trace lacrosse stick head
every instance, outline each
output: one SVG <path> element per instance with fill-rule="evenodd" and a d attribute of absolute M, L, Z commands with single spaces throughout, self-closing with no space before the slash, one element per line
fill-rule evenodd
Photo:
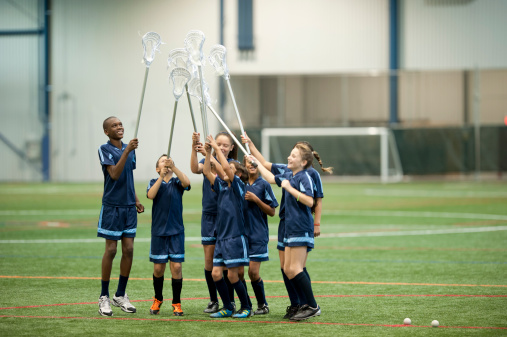
<path fill-rule="evenodd" d="M 160 52 L 159 47 L 162 42 L 160 35 L 154 32 L 147 32 L 142 38 L 142 44 L 144 50 L 143 61 L 148 68 L 153 61 L 155 57 L 155 53 L 156 51 Z"/>
<path fill-rule="evenodd" d="M 210 51 L 209 58 L 210 63 L 214 68 L 216 72 L 217 76 L 221 76 L 225 78 L 225 79 L 229 79 L 229 75 L 226 62 L 226 48 L 222 45 L 217 44 L 212 47 Z"/>
<path fill-rule="evenodd" d="M 201 82 L 199 77 L 193 77 L 188 83 L 188 93 L 193 96 L 196 97 L 202 104 L 201 91 Z M 206 84 L 204 81 L 204 92 L 205 100 L 204 102 L 207 106 L 211 100 L 209 95 L 208 93 L 208 89 Z"/>
<path fill-rule="evenodd" d="M 185 86 L 188 82 L 190 80 L 191 76 L 188 70 L 184 68 L 178 67 L 176 67 L 171 71 L 170 76 L 170 80 L 172 81 L 173 85 L 173 93 L 176 100 L 177 102 L 179 99 L 183 94 L 185 90 Z"/>
<path fill-rule="evenodd" d="M 184 41 L 185 48 L 188 52 L 191 62 L 196 64 L 201 65 L 204 59 L 203 51 L 203 47 L 205 40 L 205 36 L 203 32 L 198 30 L 192 30 L 188 32 Z"/>
<path fill-rule="evenodd" d="M 171 68 L 187 68 L 187 62 L 189 61 L 189 57 L 188 52 L 185 48 L 178 48 L 174 49 L 169 52 L 168 63 L 168 67 Z"/>

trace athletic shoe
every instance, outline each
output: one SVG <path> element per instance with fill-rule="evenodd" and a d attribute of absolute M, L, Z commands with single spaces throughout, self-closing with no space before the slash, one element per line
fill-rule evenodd
<path fill-rule="evenodd" d="M 221 310 L 219 308 L 219 303 L 214 301 L 210 301 L 204 311 L 204 313 L 215 313 Z"/>
<path fill-rule="evenodd" d="M 253 316 L 253 311 L 250 309 L 241 309 L 235 314 L 231 316 L 234 318 L 247 318 Z"/>
<path fill-rule="evenodd" d="M 100 297 L 98 303 L 99 309 L 98 311 L 100 315 L 105 316 L 113 316 L 113 313 L 110 304 L 110 300 L 108 296 L 106 295 L 104 295 Z"/>
<path fill-rule="evenodd" d="M 210 315 L 211 318 L 218 318 L 231 317 L 233 314 L 234 313 L 230 310 L 224 308 L 224 309 L 221 310 L 217 312 Z"/>
<path fill-rule="evenodd" d="M 296 314 L 299 309 L 300 306 L 298 305 L 294 306 L 287 306 L 286 313 L 283 318 L 284 319 L 289 319 Z"/>
<path fill-rule="evenodd" d="M 307 319 L 313 317 L 318 316 L 321 314 L 321 310 L 318 304 L 316 308 L 311 308 L 308 304 L 304 304 L 306 305 L 301 306 L 297 313 L 295 315 L 290 318 L 290 320 L 299 321 Z"/>
<path fill-rule="evenodd" d="M 269 312 L 269 308 L 267 304 L 265 304 L 260 307 L 258 307 L 256 311 L 253 313 L 256 315 L 261 315 L 268 314 Z"/>
<path fill-rule="evenodd" d="M 181 304 L 179 303 L 175 304 L 172 304 L 173 310 L 173 315 L 176 316 L 183 316 L 183 312 L 181 306 Z"/>
<path fill-rule="evenodd" d="M 130 303 L 127 293 L 126 295 L 126 292 L 124 296 L 116 296 L 116 294 L 113 298 L 112 304 L 115 306 L 120 307 L 122 311 L 129 313 L 136 313 L 136 308 Z"/>
<path fill-rule="evenodd" d="M 150 314 L 155 315 L 159 314 L 160 308 L 163 302 L 164 301 L 159 301 L 158 299 L 154 298 L 153 297 L 154 301 L 150 309 Z"/>

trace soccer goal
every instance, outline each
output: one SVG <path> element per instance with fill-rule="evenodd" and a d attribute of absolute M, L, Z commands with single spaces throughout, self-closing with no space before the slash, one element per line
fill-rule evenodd
<path fill-rule="evenodd" d="M 313 147 L 320 155 L 325 167 L 334 166 L 334 175 L 351 176 L 379 176 L 382 183 L 402 181 L 403 173 L 394 135 L 389 128 L 381 127 L 340 127 L 338 128 L 266 128 L 261 131 L 262 153 L 269 162 L 286 162 L 291 149 L 297 141 L 304 140 L 309 141 Z M 314 167 L 318 169 L 319 165 L 314 162 Z"/>

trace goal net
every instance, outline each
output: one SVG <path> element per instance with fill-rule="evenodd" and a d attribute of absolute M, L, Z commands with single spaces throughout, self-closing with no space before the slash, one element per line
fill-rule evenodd
<path fill-rule="evenodd" d="M 391 130 L 384 127 L 343 127 L 339 128 L 266 128 L 261 130 L 262 146 L 262 153 L 268 161 L 276 163 L 285 163 L 292 148 L 297 141 L 307 140 L 319 154 L 325 167 L 331 166 L 335 168 L 333 175 L 346 176 L 378 176 L 383 183 L 396 182 L 402 180 L 403 174 L 395 139 Z M 314 160 L 314 167 L 320 171 L 320 165 Z"/>

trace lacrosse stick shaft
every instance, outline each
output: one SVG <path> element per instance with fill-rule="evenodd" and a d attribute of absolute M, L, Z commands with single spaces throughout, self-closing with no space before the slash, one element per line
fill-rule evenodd
<path fill-rule="evenodd" d="M 207 106 L 226 130 L 232 138 L 238 147 L 242 150 L 245 155 L 249 155 L 248 154 L 246 150 L 242 145 L 240 141 L 236 138 L 232 132 L 225 123 L 219 116 L 213 108 L 209 105 Z"/>
<path fill-rule="evenodd" d="M 138 131 L 140 120 L 143 103 L 146 85 L 149 71 L 149 67 L 146 67 L 145 73 L 144 80 L 140 102 L 137 119 L 134 136 L 134 138 L 137 138 Z"/>
<path fill-rule="evenodd" d="M 204 133 L 205 133 L 204 137 L 206 140 L 206 138 L 209 134 L 208 128 L 208 124 L 206 112 L 206 105 L 205 101 L 206 101 L 204 89 L 204 81 L 203 77 L 202 68 L 199 64 L 198 69 L 200 78 L 201 96 L 201 110 L 203 125 Z"/>
<path fill-rule="evenodd" d="M 190 112 L 191 114 L 194 131 L 195 132 L 197 133 L 197 128 L 195 118 L 191 101 L 190 95 L 188 92 L 188 84 L 185 85 L 185 86 L 187 98 L 188 100 Z"/>
<path fill-rule="evenodd" d="M 242 135 L 245 135 L 245 133 L 242 122 L 240 116 L 235 99 L 232 89 L 229 79 L 226 79 L 226 81 L 228 85 L 229 90 L 232 100 L 235 110 L 236 114 L 239 124 Z M 250 155 L 249 143 L 246 143 L 246 148 L 248 152 L 248 155 Z"/>
<path fill-rule="evenodd" d="M 178 101 L 175 101 L 173 113 L 171 128 L 169 142 L 167 154 L 168 159 L 170 157 L 171 147 L 172 143 L 173 133 L 175 123 L 175 119 L 177 110 Z"/>

